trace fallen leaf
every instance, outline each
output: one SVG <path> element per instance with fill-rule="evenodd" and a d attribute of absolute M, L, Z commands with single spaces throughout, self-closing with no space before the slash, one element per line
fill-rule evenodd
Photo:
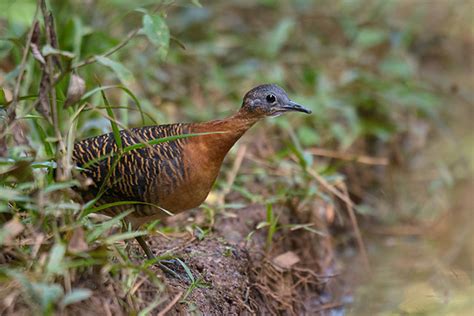
<path fill-rule="evenodd" d="M 39 91 L 39 97 L 36 103 L 35 102 L 35 107 L 45 118 L 49 119 L 50 117 L 49 91 L 50 87 L 50 79 L 45 69 L 45 67 L 43 67 L 42 78 L 41 76 Z"/>
<path fill-rule="evenodd" d="M 18 236 L 24 229 L 24 227 L 19 220 L 15 217 L 9 221 L 4 225 L 3 226 L 0 233 L 0 244 L 11 244 L 16 236 Z"/>
<path fill-rule="evenodd" d="M 64 104 L 64 108 L 66 108 L 78 102 L 84 94 L 86 89 L 85 82 L 80 76 L 76 74 L 72 74 L 70 79 L 68 88 L 67 92 L 67 96 L 66 100 Z"/>
<path fill-rule="evenodd" d="M 84 231 L 81 227 L 77 227 L 79 228 L 74 229 L 71 239 L 69 242 L 68 249 L 70 252 L 77 253 L 85 251 L 88 249 L 88 245 L 85 239 Z"/>
<path fill-rule="evenodd" d="M 279 268 L 284 269 L 290 269 L 292 266 L 300 261 L 300 259 L 294 252 L 290 251 L 289 251 L 279 255 L 273 259 L 273 264 Z"/>

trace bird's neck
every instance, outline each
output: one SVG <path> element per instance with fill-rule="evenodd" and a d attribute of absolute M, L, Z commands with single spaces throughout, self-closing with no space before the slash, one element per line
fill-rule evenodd
<path fill-rule="evenodd" d="M 220 120 L 215 120 L 207 122 L 195 124 L 193 127 L 193 132 L 202 133 L 216 133 L 198 137 L 200 142 L 209 149 L 212 154 L 217 161 L 222 161 L 226 154 L 240 137 L 252 126 L 260 119 L 242 110 L 227 118 Z"/>

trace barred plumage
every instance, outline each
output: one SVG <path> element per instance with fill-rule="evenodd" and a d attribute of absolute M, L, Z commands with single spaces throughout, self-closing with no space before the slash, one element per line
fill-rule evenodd
<path fill-rule="evenodd" d="M 164 188 L 165 193 L 175 188 L 179 182 L 186 181 L 185 167 L 183 163 L 183 147 L 188 140 L 183 138 L 154 145 L 148 145 L 142 148 L 126 152 L 117 162 L 112 170 L 118 149 L 113 133 L 109 133 L 77 142 L 74 147 L 73 158 L 77 166 L 84 169 L 83 174 L 92 180 L 93 184 L 82 193 L 88 199 L 93 199 L 104 185 L 103 194 L 100 200 L 102 204 L 121 200 L 146 202 L 160 205 L 160 196 L 154 191 L 149 189 L 158 186 Z M 120 131 L 123 147 L 141 143 L 145 144 L 151 140 L 189 133 L 187 125 L 179 123 L 169 125 L 151 126 Z M 115 211 L 109 210 L 107 214 L 116 214 L 117 207 Z M 122 206 L 118 210 L 123 210 L 130 206 Z M 107 177 L 107 182 L 103 184 Z"/>

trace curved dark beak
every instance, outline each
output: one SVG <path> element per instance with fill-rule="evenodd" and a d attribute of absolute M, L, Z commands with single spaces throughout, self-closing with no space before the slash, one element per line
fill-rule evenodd
<path fill-rule="evenodd" d="M 303 112 L 311 115 L 312 111 L 297 103 L 290 100 L 285 104 L 285 105 L 281 107 L 283 110 L 288 111 L 294 111 Z"/>

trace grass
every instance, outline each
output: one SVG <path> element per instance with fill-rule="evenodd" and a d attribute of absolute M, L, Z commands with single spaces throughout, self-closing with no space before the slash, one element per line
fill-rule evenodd
<path fill-rule="evenodd" d="M 331 226 L 344 227 L 356 234 L 360 249 L 364 248 L 354 216 L 377 218 L 377 212 L 364 197 L 376 181 L 371 180 L 379 161 L 387 162 L 403 136 L 410 132 L 410 121 L 439 122 L 439 110 L 445 95 L 419 75 L 424 56 L 414 50 L 431 50 L 418 46 L 438 34 L 463 35 L 456 27 L 469 20 L 462 13 L 459 21 L 447 16 L 453 27 L 447 31 L 440 25 L 425 30 L 430 9 L 417 3 L 415 12 L 407 13 L 408 2 L 382 1 L 303 1 L 290 5 L 275 1 L 262 1 L 252 7 L 232 2 L 200 6 L 198 1 L 174 1 L 152 4 L 148 1 L 110 1 L 85 5 L 76 1 L 6 1 L 0 5 L 0 82 L 0 201 L 0 296 L 9 298 L 15 310 L 35 310 L 47 315 L 75 308 L 78 302 L 91 302 L 91 296 L 101 294 L 88 288 L 83 279 L 105 278 L 110 285 L 106 292 L 123 311 L 145 314 L 154 309 L 172 308 L 161 296 L 165 291 L 164 280 L 147 261 L 137 262 L 123 241 L 157 230 L 184 232 L 187 228 L 168 227 L 154 222 L 142 231 L 132 231 L 120 224 L 126 212 L 106 221 L 95 214 L 107 207 L 138 202 L 123 201 L 101 206 L 78 202 L 72 188 L 78 185 L 71 160 L 73 144 L 78 139 L 112 131 L 118 147 L 116 159 L 134 149 L 197 134 L 165 138 L 131 146 L 121 145 L 120 130 L 129 127 L 189 120 L 200 121 L 224 116 L 237 109 L 242 93 L 254 84 L 272 81 L 285 87 L 297 102 L 307 106 L 315 113 L 309 117 L 281 117 L 257 126 L 246 141 L 251 143 L 235 169 L 227 161 L 222 172 L 231 174 L 230 184 L 219 178 L 214 190 L 220 203 L 206 203 L 206 221 L 195 224 L 198 240 L 212 237 L 217 217 L 231 215 L 233 209 L 250 204 L 267 204 L 265 215 L 253 229 L 265 232 L 265 252 L 269 258 L 282 244 L 274 235 L 305 231 L 325 239 Z M 185 262 L 179 260 L 191 283 L 182 297 L 167 297 L 177 305 L 179 300 L 193 304 L 193 290 L 206 285 Z M 275 208 L 286 205 L 298 222 L 286 222 L 287 213 L 276 215 Z M 370 162 L 368 176 L 359 176 L 361 157 Z M 140 294 L 142 288 L 155 290 L 158 296 L 151 298 Z M 321 147 L 330 148 L 337 154 L 321 153 Z M 424 24 L 412 23 L 421 16 L 425 16 Z M 323 209 L 315 220 L 313 211 Z M 343 206 L 353 213 L 344 215 Z"/>

